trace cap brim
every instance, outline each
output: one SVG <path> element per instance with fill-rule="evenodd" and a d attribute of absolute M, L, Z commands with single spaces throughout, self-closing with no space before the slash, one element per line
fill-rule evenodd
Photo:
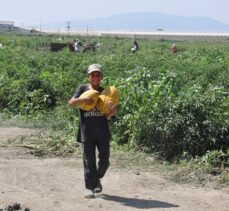
<path fill-rule="evenodd" d="M 88 75 L 89 74 L 93 72 L 100 72 L 102 75 L 102 71 L 97 69 L 93 69 L 95 70 L 88 71 Z"/>

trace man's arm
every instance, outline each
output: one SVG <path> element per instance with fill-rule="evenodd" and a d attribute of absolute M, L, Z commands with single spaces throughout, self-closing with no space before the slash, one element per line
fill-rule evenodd
<path fill-rule="evenodd" d="M 86 105 L 90 105 L 94 103 L 94 102 L 93 98 L 89 97 L 82 98 L 78 98 L 72 97 L 68 102 L 69 105 L 72 106 L 78 106 L 83 103 L 88 104 Z"/>

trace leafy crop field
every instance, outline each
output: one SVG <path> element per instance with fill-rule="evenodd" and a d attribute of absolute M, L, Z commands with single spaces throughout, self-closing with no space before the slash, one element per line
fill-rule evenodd
<path fill-rule="evenodd" d="M 64 129 L 65 133 L 74 137 L 78 120 L 77 109 L 68 108 L 67 102 L 73 94 L 76 87 L 82 83 L 87 83 L 86 72 L 88 66 L 93 63 L 101 63 L 104 68 L 104 75 L 103 86 L 114 85 L 118 88 L 121 97 L 117 116 L 110 120 L 110 124 L 113 135 L 113 141 L 118 145 L 125 145 L 129 148 L 143 151 L 156 153 L 168 160 L 178 157 L 187 156 L 193 157 L 207 155 L 214 166 L 221 165 L 228 166 L 229 126 L 229 43 L 191 42 L 177 42 L 178 52 L 172 55 L 169 49 L 173 41 L 138 40 L 140 48 L 136 54 L 129 52 L 133 42 L 133 39 L 90 37 L 78 37 L 83 43 L 100 42 L 102 47 L 95 52 L 79 53 L 72 52 L 67 49 L 57 52 L 51 52 L 49 48 L 50 42 L 57 42 L 58 36 L 52 35 L 8 35 L 0 34 L 0 41 L 4 47 L 0 52 L 0 109 L 3 114 L 9 117 L 22 116 L 28 119 L 52 119 L 56 129 Z M 70 42 L 76 37 L 64 36 L 61 42 Z"/>

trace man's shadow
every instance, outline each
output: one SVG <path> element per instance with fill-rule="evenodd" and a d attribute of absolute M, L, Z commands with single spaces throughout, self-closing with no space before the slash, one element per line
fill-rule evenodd
<path fill-rule="evenodd" d="M 140 209 L 158 208 L 169 208 L 178 207 L 178 205 L 171 204 L 166 202 L 154 200 L 141 199 L 135 198 L 129 198 L 118 196 L 111 195 L 105 194 L 101 194 L 100 197 L 101 198 L 105 200 L 118 202 L 119 203 L 126 206 L 133 207 Z"/>

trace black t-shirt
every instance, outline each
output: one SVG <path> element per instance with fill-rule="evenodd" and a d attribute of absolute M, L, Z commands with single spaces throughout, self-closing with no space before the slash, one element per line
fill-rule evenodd
<path fill-rule="evenodd" d="M 79 127 L 78 135 L 81 140 L 77 140 L 81 142 L 89 141 L 92 139 L 110 139 L 111 137 L 107 119 L 101 112 L 96 109 L 92 109 L 91 111 L 85 111 L 79 108 L 80 112 L 80 116 Z M 89 90 L 89 85 L 80 85 L 76 90 L 73 97 L 77 98 L 83 93 L 88 90 Z M 100 86 L 98 92 L 100 92 L 104 89 Z"/>

